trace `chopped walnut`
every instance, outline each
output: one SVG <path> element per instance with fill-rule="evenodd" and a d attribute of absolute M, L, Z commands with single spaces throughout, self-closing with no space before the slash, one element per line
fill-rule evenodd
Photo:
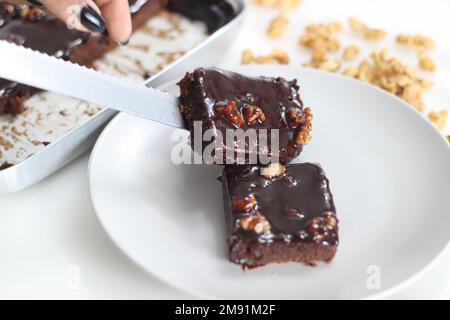
<path fill-rule="evenodd" d="M 285 50 L 274 48 L 276 49 L 273 49 L 271 54 L 275 61 L 281 64 L 289 64 L 289 57 L 286 51 L 283 51 Z"/>
<path fill-rule="evenodd" d="M 244 117 L 245 119 L 247 124 L 250 125 L 257 123 L 255 122 L 263 123 L 266 119 L 266 117 L 262 109 L 258 107 L 254 106 L 246 106 L 243 110 Z"/>
<path fill-rule="evenodd" d="M 273 178 L 281 175 L 284 174 L 286 169 L 285 166 L 279 163 L 271 163 L 273 164 L 269 164 L 267 167 L 261 168 L 260 173 L 263 176 L 269 179 L 271 179 Z"/>
<path fill-rule="evenodd" d="M 288 25 L 288 20 L 284 15 L 280 15 L 272 20 L 269 25 L 267 31 L 268 36 L 272 38 L 278 38 L 282 35 L 285 30 L 287 25 Z"/>
<path fill-rule="evenodd" d="M 343 59 L 347 61 L 353 60 L 355 58 L 359 55 L 360 49 L 356 46 L 353 45 L 353 46 L 346 47 L 343 52 Z"/>
<path fill-rule="evenodd" d="M 303 119 L 295 138 L 295 143 L 298 145 L 305 145 L 309 143 L 311 139 L 312 122 L 313 118 L 312 111 L 310 108 L 305 108 L 302 112 L 302 117 Z"/>
<path fill-rule="evenodd" d="M 423 111 L 425 107 L 423 102 L 422 101 L 422 95 L 423 97 L 421 85 L 416 84 L 412 84 L 406 86 L 403 91 L 401 98 L 412 105 L 417 109 L 420 111 Z"/>
<path fill-rule="evenodd" d="M 303 121 L 303 114 L 301 109 L 292 107 L 288 109 L 287 114 L 286 120 L 287 120 L 289 126 L 294 129 L 301 125 Z"/>
<path fill-rule="evenodd" d="M 431 111 L 428 115 L 428 119 L 441 131 L 445 129 L 448 117 L 448 110 L 446 109 L 439 111 Z"/>
<path fill-rule="evenodd" d="M 353 77 L 354 78 L 358 76 L 359 72 L 360 71 L 356 68 L 350 67 L 351 68 L 347 68 L 343 73 L 343 75 L 350 77 Z"/>
<path fill-rule="evenodd" d="M 328 53 L 336 51 L 340 49 L 340 43 L 336 36 L 339 31 L 341 31 L 342 27 L 338 21 L 326 24 L 312 24 L 307 26 L 303 35 L 299 40 L 299 44 L 303 47 L 311 50 L 311 61 L 303 65 L 308 67 L 319 68 L 321 64 L 327 61 L 327 57 Z"/>
<path fill-rule="evenodd" d="M 434 49 L 435 47 L 435 43 L 433 39 L 429 37 L 421 35 L 415 35 L 399 34 L 396 39 L 397 43 L 402 44 L 415 49 Z"/>
<path fill-rule="evenodd" d="M 424 111 L 423 95 L 423 91 L 431 87 L 432 82 L 428 80 L 419 78 L 413 68 L 407 65 L 403 64 L 396 58 L 389 57 L 387 49 L 384 49 L 378 52 L 372 52 L 370 59 L 364 59 L 359 65 L 357 69 L 353 68 L 347 69 L 343 74 L 377 86 L 389 92 L 398 96 L 413 106 L 420 111 Z"/>
<path fill-rule="evenodd" d="M 333 212 L 324 212 L 322 217 L 316 217 L 307 222 L 306 230 L 309 235 L 313 237 L 313 239 L 317 241 L 321 241 L 325 237 L 331 232 L 337 228 L 338 221 Z"/>
<path fill-rule="evenodd" d="M 292 9 L 296 7 L 301 4 L 302 0 L 252 0 L 253 3 L 259 5 L 270 6 L 286 10 Z"/>
<path fill-rule="evenodd" d="M 266 55 L 256 56 L 253 53 L 250 49 L 247 49 L 242 52 L 241 64 L 249 64 L 253 63 L 258 64 L 271 64 L 275 63 L 284 64 L 289 64 L 289 57 L 285 50 L 279 49 L 273 49 L 270 55 Z"/>
<path fill-rule="evenodd" d="M 333 59 L 329 60 L 327 60 L 323 62 L 319 65 L 319 69 L 322 70 L 331 72 L 335 72 L 339 70 L 340 66 L 341 65 L 339 60 Z"/>
<path fill-rule="evenodd" d="M 243 125 L 244 121 L 242 115 L 238 109 L 236 101 L 229 101 L 227 105 L 225 106 L 218 106 L 215 108 L 216 112 L 220 113 L 221 114 L 237 128 L 241 128 Z"/>
<path fill-rule="evenodd" d="M 241 63 L 242 64 L 251 64 L 254 60 L 254 56 L 253 52 L 249 49 L 247 49 L 242 52 Z"/>
<path fill-rule="evenodd" d="M 368 27 L 366 24 L 356 19 L 357 18 L 350 17 L 348 20 L 349 25 L 352 30 L 363 35 L 366 40 L 375 40 L 373 41 L 381 40 L 386 37 L 386 32 L 380 29 Z"/>
<path fill-rule="evenodd" d="M 425 71 L 433 72 L 436 70 L 436 66 L 432 59 L 423 51 L 418 52 L 419 68 Z"/>
<path fill-rule="evenodd" d="M 235 196 L 232 197 L 232 206 L 234 210 L 237 210 L 243 212 L 247 212 L 247 213 L 253 209 L 257 205 L 257 201 L 255 197 L 251 194 L 251 195 L 243 197 L 239 197 Z"/>
<path fill-rule="evenodd" d="M 260 234 L 270 231 L 270 224 L 266 218 L 258 214 L 259 215 L 254 215 L 246 217 L 241 218 L 240 221 L 240 225 L 243 230 L 247 231 L 251 231 Z"/>

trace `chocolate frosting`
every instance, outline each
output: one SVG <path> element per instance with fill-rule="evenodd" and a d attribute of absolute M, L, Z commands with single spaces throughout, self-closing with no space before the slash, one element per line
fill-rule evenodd
<path fill-rule="evenodd" d="M 229 119 L 218 111 L 218 107 L 226 105 L 231 102 L 235 102 L 239 111 L 243 114 L 243 109 L 249 106 L 256 106 L 262 109 L 266 120 L 249 124 L 244 121 L 240 129 L 246 130 L 251 128 L 256 130 L 267 129 L 268 147 L 265 153 L 270 156 L 279 151 L 280 162 L 286 162 L 299 155 L 302 149 L 302 145 L 296 145 L 294 136 L 297 130 L 289 127 L 286 121 L 286 112 L 291 108 L 301 111 L 304 106 L 298 94 L 299 87 L 296 80 L 288 81 L 282 78 L 256 77 L 247 77 L 233 72 L 217 69 L 206 69 L 200 68 L 187 75 L 180 83 L 181 93 L 180 102 L 187 126 L 191 132 L 193 143 L 195 140 L 193 126 L 193 121 L 202 121 L 204 129 L 213 129 L 221 132 L 225 140 L 227 129 L 237 129 Z M 271 150 L 271 133 L 273 129 L 278 130 L 279 140 L 279 150 Z M 248 154 L 252 149 L 249 141 L 245 141 L 245 149 Z M 206 141 L 203 146 L 203 150 L 210 142 Z"/>
<path fill-rule="evenodd" d="M 327 177 L 319 165 L 307 163 L 287 165 L 285 174 L 270 179 L 261 175 L 259 166 L 227 166 L 222 177 L 224 188 L 225 209 L 227 213 L 231 239 L 251 238 L 260 242 L 283 241 L 289 242 L 296 241 L 314 241 L 323 244 L 338 244 L 337 227 L 318 231 L 316 235 L 314 230 L 310 230 L 313 219 L 317 220 L 318 227 L 324 226 L 326 218 L 330 215 L 335 216 L 335 208 Z M 259 214 L 265 217 L 269 222 L 271 227 L 268 233 L 260 234 L 242 229 L 239 224 L 240 218 L 253 214 Z M 243 198 L 252 195 L 256 198 L 257 204 L 251 212 L 241 212 L 233 208 L 232 201 L 233 197 Z"/>

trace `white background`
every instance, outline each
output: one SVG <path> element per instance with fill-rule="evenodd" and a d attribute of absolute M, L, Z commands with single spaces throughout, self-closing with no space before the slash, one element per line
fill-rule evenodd
<path fill-rule="evenodd" d="M 166 299 L 191 297 L 168 286 L 141 270 L 125 257 L 107 237 L 97 220 L 90 204 L 87 177 L 88 155 L 84 155 L 69 166 L 37 185 L 24 191 L 9 196 L 0 196 L 0 298 L 109 298 Z M 448 36 L 450 29 L 450 0 L 431 0 L 427 1 L 413 0 L 358 0 L 304 0 L 304 4 L 289 15 L 290 21 L 287 34 L 278 40 L 268 40 L 265 34 L 267 23 L 278 13 L 272 9 L 250 8 L 244 27 L 234 46 L 224 56 L 221 65 L 230 67 L 239 63 L 240 53 L 244 48 L 250 48 L 261 54 L 269 53 L 274 46 L 289 50 L 293 67 L 300 66 L 307 58 L 307 53 L 295 44 L 306 23 L 336 20 L 344 22 L 349 15 L 360 18 L 371 25 L 384 28 L 391 36 L 380 44 L 366 43 L 354 37 L 343 36 L 343 43 L 356 43 L 364 47 L 364 52 L 369 52 L 371 48 L 392 47 L 395 53 L 410 61 L 414 61 L 414 55 L 395 46 L 393 40 L 397 32 L 420 32 L 434 37 L 439 45 L 433 55 L 438 65 L 438 72 L 431 77 L 436 83 L 435 88 L 426 95 L 426 102 L 433 109 L 441 109 L 450 106 L 450 95 L 448 89 L 450 74 L 450 44 Z M 426 274 L 409 286 L 391 298 L 450 298 L 450 251 Z M 184 270 L 180 264 L 180 274 Z"/>

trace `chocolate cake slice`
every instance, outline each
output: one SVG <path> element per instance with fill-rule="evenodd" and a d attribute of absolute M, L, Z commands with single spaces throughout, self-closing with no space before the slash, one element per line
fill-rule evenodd
<path fill-rule="evenodd" d="M 327 177 L 319 165 L 307 163 L 289 165 L 285 167 L 280 164 L 272 164 L 267 167 L 253 166 L 226 166 L 221 178 L 223 186 L 224 204 L 228 230 L 229 260 L 246 268 L 260 267 L 270 263 L 283 263 L 291 261 L 313 265 L 319 261 L 331 261 L 335 255 L 338 243 L 338 223 L 335 206 Z"/>
<path fill-rule="evenodd" d="M 273 158 L 278 157 L 279 162 L 286 163 L 300 154 L 303 146 L 309 142 L 312 119 L 311 109 L 304 107 L 299 95 L 299 87 L 296 80 L 288 81 L 282 78 L 256 77 L 247 77 L 233 72 L 217 69 L 210 69 L 198 68 L 193 73 L 189 73 L 179 82 L 180 90 L 180 109 L 191 135 L 192 148 L 198 153 L 206 154 L 213 142 L 215 144 L 212 157 L 216 163 L 227 164 L 267 164 L 278 160 Z M 208 130 L 212 135 L 212 139 L 202 139 Z M 244 134 L 244 138 L 239 139 L 239 132 Z"/>
<path fill-rule="evenodd" d="M 0 39 L 5 40 L 64 59 L 83 65 L 89 65 L 104 54 L 117 46 L 107 35 L 95 35 L 75 30 L 69 30 L 64 23 L 53 17 L 46 14 L 39 9 L 28 5 L 14 5 L 1 1 L 0 6 Z M 0 78 L 0 115 L 4 113 L 17 114 L 23 110 L 23 101 L 39 90 L 34 88 L 6 80 Z M 129 1 L 132 14 L 133 30 L 139 28 L 152 16 L 167 4 L 167 0 L 133 0 Z"/>

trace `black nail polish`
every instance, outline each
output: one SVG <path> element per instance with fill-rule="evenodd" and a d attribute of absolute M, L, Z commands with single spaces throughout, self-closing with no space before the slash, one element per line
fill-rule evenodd
<path fill-rule="evenodd" d="M 44 5 L 38 0 L 26 0 L 32 5 L 37 7 L 41 7 Z"/>
<path fill-rule="evenodd" d="M 83 26 L 89 30 L 93 32 L 103 33 L 105 30 L 105 23 L 103 19 L 98 12 L 91 7 L 87 5 L 81 9 L 80 14 L 80 21 Z"/>
<path fill-rule="evenodd" d="M 119 42 L 119 45 L 124 46 L 128 45 L 129 41 L 129 39 L 123 42 Z"/>

